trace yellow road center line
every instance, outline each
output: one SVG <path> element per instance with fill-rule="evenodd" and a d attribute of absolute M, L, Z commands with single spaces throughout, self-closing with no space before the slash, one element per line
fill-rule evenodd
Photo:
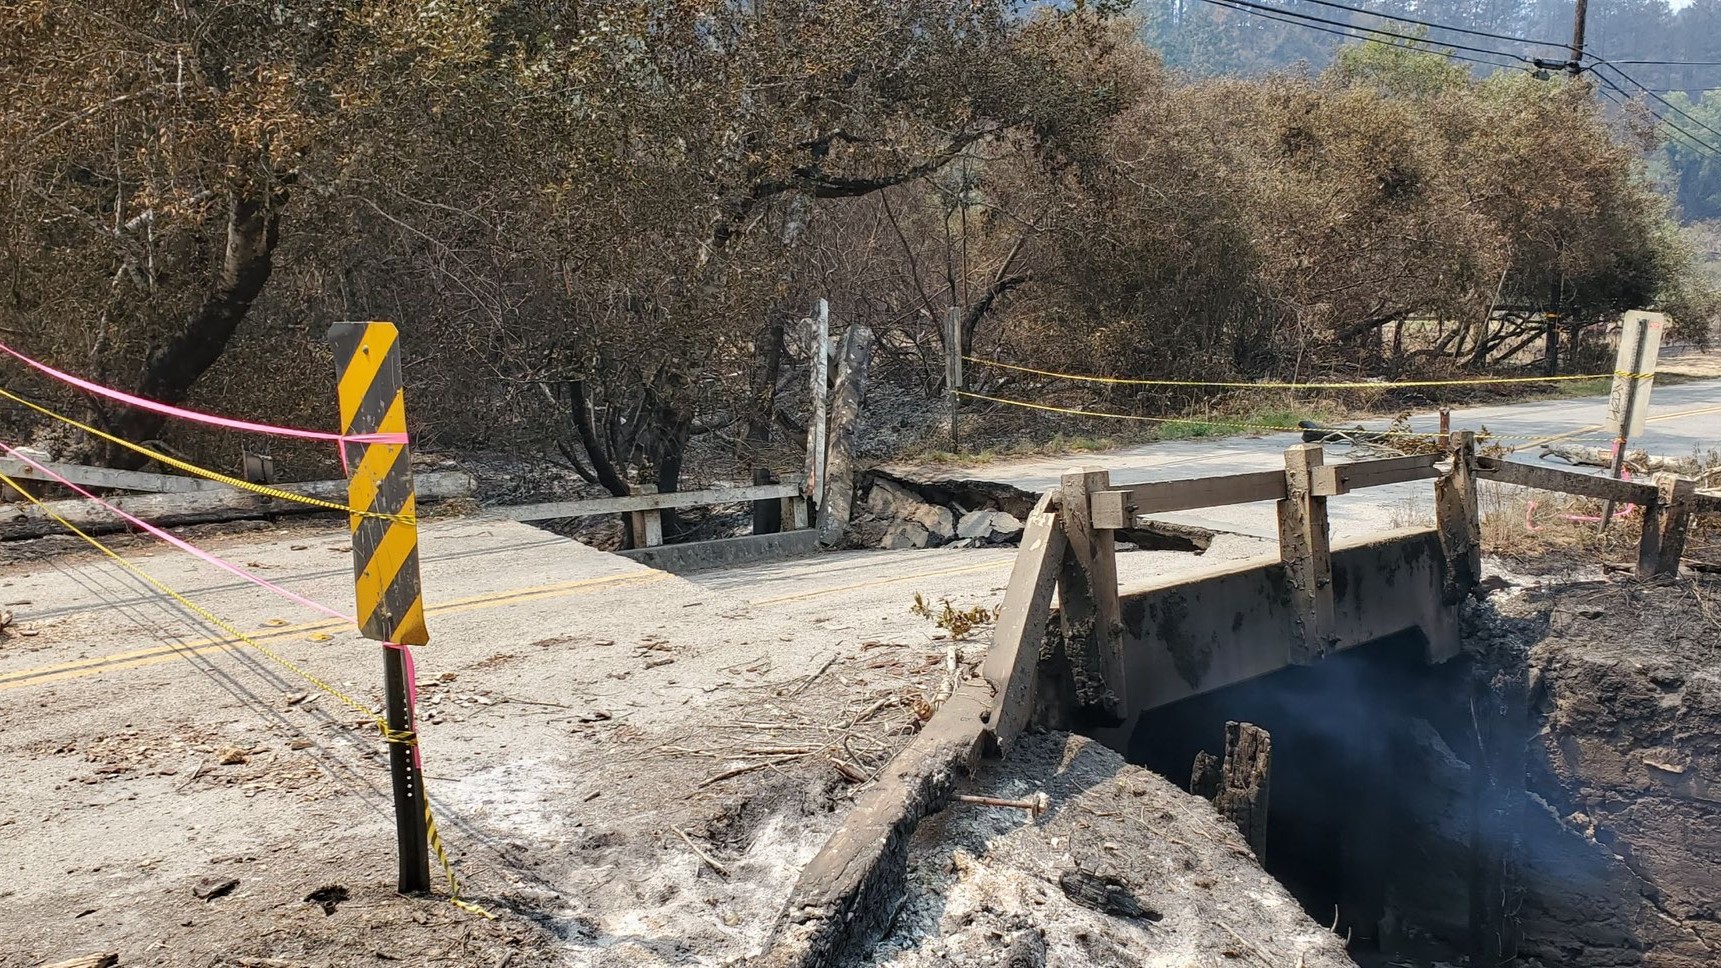
<path fill-rule="evenodd" d="M 1666 414 L 1648 416 L 1646 422 L 1654 422 L 1682 417 L 1706 414 L 1721 411 L 1721 405 L 1717 405 Z"/>
<path fill-rule="evenodd" d="M 95 672 L 135 668 L 244 644 L 229 636 L 147 648 L 31 668 L 0 674 L 0 691 L 85 675 Z M 653 583 L 671 577 L 666 572 L 630 573 L 566 582 L 457 599 L 429 609 L 431 615 L 454 614 L 564 596 L 607 585 L 631 583 Z M 308 632 L 350 629 L 347 623 L 327 620 L 266 630 L 251 635 L 256 640 L 274 640 Z"/>
<path fill-rule="evenodd" d="M 1530 447 L 1541 446 L 1583 434 L 1604 429 L 1603 424 L 1593 424 L 1559 434 L 1530 440 L 1525 446 Z M 1671 413 L 1652 415 L 1646 418 L 1646 423 L 1650 423 L 1717 412 L 1721 412 L 1721 406 L 1709 406 Z"/>

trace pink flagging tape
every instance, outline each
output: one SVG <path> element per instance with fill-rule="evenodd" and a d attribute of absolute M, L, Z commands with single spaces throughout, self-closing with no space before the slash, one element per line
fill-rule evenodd
<path fill-rule="evenodd" d="M 126 405 L 171 417 L 226 429 L 306 439 L 353 443 L 405 445 L 409 441 L 406 433 L 382 433 L 351 435 L 278 426 L 228 418 L 174 406 L 131 394 L 83 379 L 40 362 L 0 342 L 0 350 L 31 367 L 55 379 L 85 391 Z"/>
<path fill-rule="evenodd" d="M 0 447 L 8 456 L 21 461 L 65 487 L 100 505 L 111 513 L 157 538 L 183 551 L 249 582 L 332 618 L 355 624 L 356 619 L 259 577 L 228 561 L 194 546 L 180 538 L 105 501 L 11 446 L 0 442 Z"/>

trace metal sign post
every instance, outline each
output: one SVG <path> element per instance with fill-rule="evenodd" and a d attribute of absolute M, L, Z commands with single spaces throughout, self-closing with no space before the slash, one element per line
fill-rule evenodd
<path fill-rule="evenodd" d="M 390 736 L 390 757 L 399 851 L 399 889 L 403 894 L 429 891 L 429 816 L 416 741 L 411 658 L 406 646 L 427 644 L 421 587 L 410 447 L 405 443 L 406 421 L 396 328 L 387 322 L 345 322 L 332 325 L 327 337 L 336 355 L 341 434 L 352 437 L 376 436 L 378 441 L 341 442 L 349 480 L 349 506 L 361 512 L 350 515 L 358 624 L 365 637 L 384 642 L 385 720 Z"/>
<path fill-rule="evenodd" d="M 1607 429 L 1615 433 L 1610 471 L 1610 476 L 1618 480 L 1622 475 L 1629 436 L 1645 432 L 1650 393 L 1666 318 L 1665 314 L 1629 310 L 1624 316 L 1616 358 L 1616 368 L 1610 400 L 1610 411 Z M 1610 499 L 1605 502 L 1600 525 L 1601 531 L 1610 527 L 1615 502 Z"/>

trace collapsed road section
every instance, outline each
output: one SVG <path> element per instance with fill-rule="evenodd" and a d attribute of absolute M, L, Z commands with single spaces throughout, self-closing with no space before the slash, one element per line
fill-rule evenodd
<path fill-rule="evenodd" d="M 1713 896 L 1709 870 L 1674 862 L 1648 874 L 1633 855 L 1671 859 L 1691 836 L 1707 845 L 1718 819 L 1708 803 L 1678 810 L 1693 834 L 1653 829 L 1643 815 L 1707 791 L 1713 766 L 1669 737 L 1663 713 L 1593 708 L 1589 715 L 1635 720 L 1622 744 L 1582 739 L 1574 708 L 1583 676 L 1553 658 L 1562 646 L 1533 650 L 1526 620 L 1510 620 L 1472 598 L 1499 586 L 1482 582 L 1477 489 L 1480 472 L 1510 480 L 1521 472 L 1477 457 L 1469 434 L 1456 435 L 1449 453 L 1323 468 L 1318 446 L 1288 452 L 1285 474 L 1112 488 L 1103 472 L 1068 474 L 1029 514 L 995 638 L 981 675 L 956 687 L 802 874 L 760 964 L 1206 964 L 1184 944 L 1219 925 L 1235 936 L 1226 956 L 1287 965 L 1335 955 L 1368 964 L 1711 964 L 1713 918 L 1694 897 Z M 1276 559 L 1118 590 L 1110 530 L 1154 510 L 1278 496 L 1282 554 Z M 1165 842 L 1229 824 L 1225 835 L 1257 875 L 1262 860 L 1283 884 L 1250 896 L 1269 907 L 1293 894 L 1305 913 L 1277 923 L 1245 904 L 1249 922 L 1266 926 L 1266 945 L 1232 927 L 1238 911 L 1203 903 L 1167 927 L 1166 910 L 1200 898 L 1201 884 L 1144 875 L 1166 859 Z M 1436 476 L 1437 527 L 1328 546 L 1325 502 L 1360 487 Z M 1636 581 L 1673 589 L 1692 504 L 1688 489 L 1663 481 L 1647 497 Z M 1156 768 L 1216 805 L 1133 813 L 1113 799 L 1083 800 L 1107 785 L 1146 796 L 1116 754 L 1097 773 L 1080 764 L 1095 751 L 1057 730 L 1078 730 Z M 1031 834 L 978 834 L 975 807 L 1039 813 L 1033 797 L 1051 791 L 1051 818 Z M 1715 670 L 1688 659 L 1650 678 L 1666 692 Z M 1615 790 L 1654 777 L 1670 794 L 1639 809 Z M 1048 884 L 1064 901 L 1111 919 L 1096 927 L 1054 905 Z M 1651 746 L 1641 765 L 1607 770 L 1588 761 L 1615 760 Z M 1519 638 L 1504 644 L 1491 630 L 1518 621 Z M 1603 487 L 1589 478 L 1568 485 L 1585 495 Z M 1096 821 L 1135 816 L 1127 831 Z M 1013 878 L 1023 856 L 1034 873 Z M 1575 913 L 1607 911 L 1601 924 Z"/>

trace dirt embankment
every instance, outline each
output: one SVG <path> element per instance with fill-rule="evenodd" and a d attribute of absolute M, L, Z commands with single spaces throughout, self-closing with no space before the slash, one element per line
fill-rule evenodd
<path fill-rule="evenodd" d="M 1721 671 L 1721 583 L 1687 581 L 1649 586 L 1603 583 L 1570 588 L 1557 596 L 1528 596 L 1525 606 L 1546 609 L 1546 636 L 1529 652 L 1530 700 L 1539 729 L 1530 745 L 1523 861 L 1526 873 L 1521 924 L 1523 953 L 1576 968 L 1643 963 L 1658 968 L 1695 968 L 1721 963 Z"/>
<path fill-rule="evenodd" d="M 1406 755 L 1404 776 L 1415 777 L 1405 849 L 1418 861 L 1394 872 L 1390 900 L 1410 934 L 1458 942 L 1514 964 L 1552 968 L 1693 968 L 1721 964 L 1721 785 L 1721 581 L 1688 579 L 1648 583 L 1621 581 L 1556 581 L 1497 597 L 1465 615 L 1466 638 L 1475 662 L 1444 691 L 1458 699 L 1441 730 L 1424 729 Z"/>

